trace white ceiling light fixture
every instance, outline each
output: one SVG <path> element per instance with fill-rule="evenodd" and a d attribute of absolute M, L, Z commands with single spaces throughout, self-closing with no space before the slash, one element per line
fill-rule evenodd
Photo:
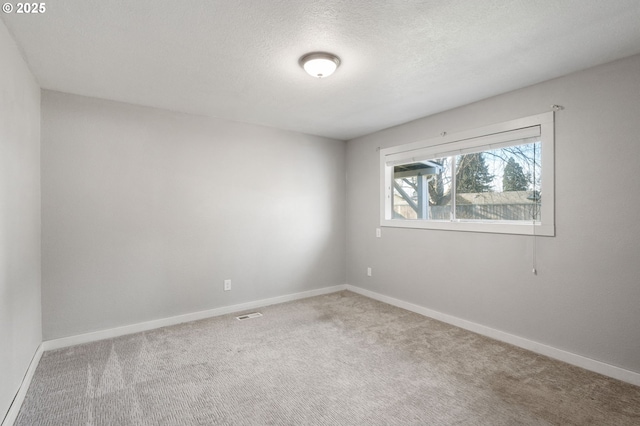
<path fill-rule="evenodd" d="M 330 53 L 322 52 L 313 52 L 302 56 L 299 61 L 300 64 L 308 74 L 314 77 L 321 78 L 327 77 L 334 73 L 337 68 L 340 64 L 340 60 L 337 56 Z"/>

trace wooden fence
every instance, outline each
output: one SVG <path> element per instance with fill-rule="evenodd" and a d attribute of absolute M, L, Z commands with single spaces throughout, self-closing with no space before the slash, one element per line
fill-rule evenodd
<path fill-rule="evenodd" d="M 485 220 L 502 220 L 525 221 L 540 220 L 540 203 L 523 203 L 521 204 L 458 204 L 456 207 L 456 219 Z M 450 220 L 451 206 L 430 206 L 429 211 L 430 219 L 435 220 Z M 417 219 L 417 213 L 408 205 L 397 205 L 393 207 L 398 218 L 402 217 L 406 219 Z"/>

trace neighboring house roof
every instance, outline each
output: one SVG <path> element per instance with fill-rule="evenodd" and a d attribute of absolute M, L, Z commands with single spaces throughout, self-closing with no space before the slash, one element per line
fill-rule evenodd
<path fill-rule="evenodd" d="M 395 166 L 394 169 L 394 179 L 404 178 L 418 176 L 422 175 L 424 176 L 433 175 L 437 173 L 442 169 L 442 165 L 438 164 L 438 163 L 426 160 L 413 163 Z"/>

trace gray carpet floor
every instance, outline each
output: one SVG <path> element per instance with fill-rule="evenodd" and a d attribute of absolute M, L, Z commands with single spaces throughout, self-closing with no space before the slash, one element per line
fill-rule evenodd
<path fill-rule="evenodd" d="M 261 308 L 262 317 L 239 322 L 233 315 L 228 315 L 48 352 L 43 355 L 18 417 L 16 425 L 443 425 L 640 425 L 640 388 L 616 381 L 347 291 Z"/>

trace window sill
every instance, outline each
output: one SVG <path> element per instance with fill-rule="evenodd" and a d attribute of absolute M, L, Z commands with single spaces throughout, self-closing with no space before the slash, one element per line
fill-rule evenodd
<path fill-rule="evenodd" d="M 545 236 L 555 237 L 555 226 L 527 223 L 521 223 L 503 222 L 497 221 L 493 222 L 455 221 L 440 221 L 410 220 L 395 219 L 391 220 L 382 220 L 379 226 L 388 227 L 453 231 L 506 234 Z"/>

